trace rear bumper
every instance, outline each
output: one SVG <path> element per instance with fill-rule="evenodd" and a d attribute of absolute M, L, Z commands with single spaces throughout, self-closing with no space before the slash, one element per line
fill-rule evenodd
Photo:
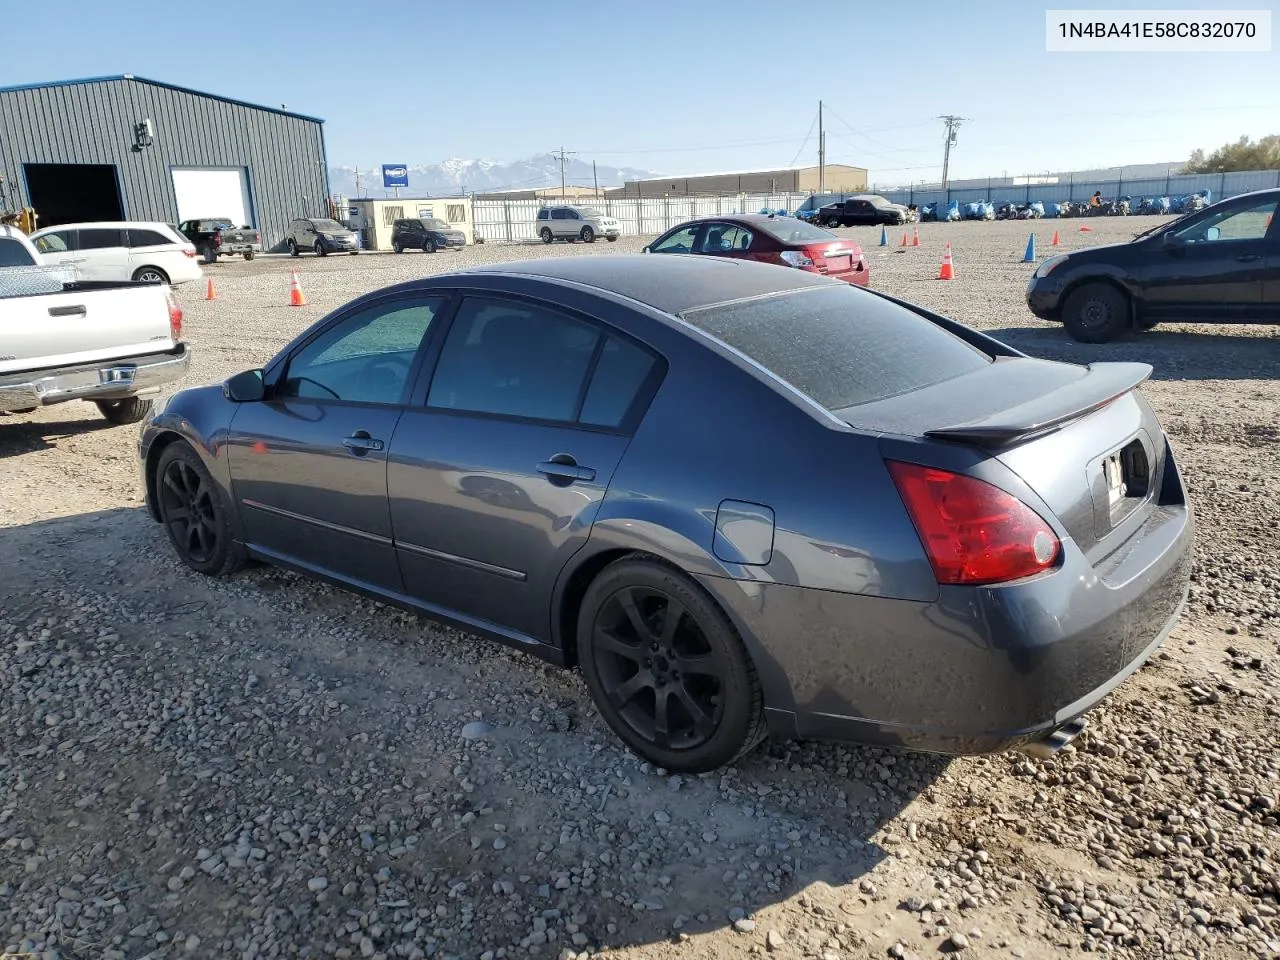
<path fill-rule="evenodd" d="M 863 270 L 852 270 L 840 273 L 829 273 L 825 276 L 859 286 L 867 286 L 869 282 L 869 269 L 864 268 Z"/>
<path fill-rule="evenodd" d="M 1087 712 L 1142 666 L 1177 623 L 1186 599 L 1193 553 L 1194 519 L 1187 505 L 1161 505 L 1125 546 L 1095 568 L 1068 542 L 1064 566 L 1049 575 L 994 588 L 941 587 L 936 601 L 926 603 L 708 577 L 701 580 L 734 618 L 754 659 L 763 684 L 771 731 L 775 736 L 860 742 L 956 755 L 990 753 L 1031 744 Z"/>
<path fill-rule="evenodd" d="M 219 255 L 236 254 L 243 254 L 249 252 L 257 254 L 262 252 L 262 248 L 260 244 L 254 243 L 230 243 L 224 242 L 218 249 Z"/>
<path fill-rule="evenodd" d="M 57 368 L 0 377 L 0 411 L 22 410 L 74 400 L 114 400 L 158 391 L 162 385 L 179 380 L 186 374 L 190 363 L 190 351 L 185 344 L 179 344 L 173 351 L 113 360 L 61 369 Z"/>

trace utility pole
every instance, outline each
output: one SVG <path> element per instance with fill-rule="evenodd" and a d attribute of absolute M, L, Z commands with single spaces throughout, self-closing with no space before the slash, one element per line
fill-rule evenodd
<path fill-rule="evenodd" d="M 818 116 L 819 148 L 819 195 L 825 195 L 825 134 L 823 126 L 823 104 L 820 99 Z"/>
<path fill-rule="evenodd" d="M 360 174 L 358 166 L 355 167 L 354 176 L 356 192 L 357 197 L 361 197 Z"/>
<path fill-rule="evenodd" d="M 945 115 L 937 118 L 945 122 L 947 131 L 944 148 L 944 158 L 941 188 L 947 191 L 949 167 L 949 151 L 956 141 L 956 130 L 961 123 L 965 122 L 970 119 L 952 115 Z"/>
<path fill-rule="evenodd" d="M 565 163 L 568 156 L 576 155 L 576 152 L 566 152 L 562 146 L 557 153 L 551 155 L 558 157 L 561 175 L 561 188 L 562 202 L 565 198 L 566 194 L 565 171 Z"/>
<path fill-rule="evenodd" d="M 598 179 L 595 159 L 592 162 L 595 199 L 599 201 L 599 190 Z"/>

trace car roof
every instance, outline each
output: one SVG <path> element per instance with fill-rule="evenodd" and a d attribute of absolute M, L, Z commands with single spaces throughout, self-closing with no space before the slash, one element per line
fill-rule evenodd
<path fill-rule="evenodd" d="M 40 234 L 51 231 L 75 229 L 153 229 L 157 227 L 171 228 L 171 225 L 160 221 L 97 221 L 93 222 L 63 223 L 49 226 L 36 231 L 33 235 Z"/>
<path fill-rule="evenodd" d="M 490 264 L 459 272 L 453 276 L 477 273 L 530 277 L 578 284 L 631 299 L 667 313 L 677 315 L 711 305 L 822 285 L 840 283 L 821 275 L 779 266 L 730 259 L 677 254 L 637 254 L 546 258 Z"/>

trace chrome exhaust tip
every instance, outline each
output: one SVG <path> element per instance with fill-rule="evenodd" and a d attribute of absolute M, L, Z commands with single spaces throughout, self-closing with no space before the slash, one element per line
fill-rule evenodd
<path fill-rule="evenodd" d="M 1083 718 L 1076 718 L 1037 740 L 1031 741 L 1025 744 L 1020 748 L 1022 752 L 1037 759 L 1046 760 L 1055 756 L 1063 749 L 1074 741 L 1087 727 L 1087 721 Z"/>

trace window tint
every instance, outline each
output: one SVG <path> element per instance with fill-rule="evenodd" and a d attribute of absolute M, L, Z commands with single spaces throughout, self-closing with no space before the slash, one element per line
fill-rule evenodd
<path fill-rule="evenodd" d="M 592 326 L 541 307 L 477 297 L 464 299 L 445 342 L 427 399 L 428 406 L 454 410 L 507 415 L 542 420 L 573 422 L 576 418 L 581 390 L 600 335 Z"/>
<path fill-rule="evenodd" d="M 128 246 L 133 247 L 142 247 L 164 245 L 172 245 L 175 241 L 156 231 L 132 228 L 128 229 Z"/>
<path fill-rule="evenodd" d="M 78 230 L 78 250 L 104 249 L 125 246 L 123 230 L 115 228 L 93 228 Z"/>
<path fill-rule="evenodd" d="M 653 252 L 690 253 L 694 248 L 694 240 L 699 228 L 696 224 L 676 231 L 669 236 L 654 243 L 649 249 Z"/>
<path fill-rule="evenodd" d="M 35 262 L 28 250 L 17 240 L 6 237 L 0 237 L 0 267 L 33 266 Z"/>
<path fill-rule="evenodd" d="M 990 357 L 915 313 L 873 295 L 840 285 L 803 290 L 758 300 L 718 305 L 689 312 L 684 319 L 728 344 L 828 409 L 836 410 L 909 392 L 970 372 L 991 362 Z"/>
<path fill-rule="evenodd" d="M 345 319 L 302 348 L 289 362 L 285 378 L 277 389 L 276 396 L 391 404 L 400 403 L 413 359 L 444 299 L 432 298 L 418 301 L 401 301 L 369 307 Z"/>
<path fill-rule="evenodd" d="M 42 254 L 58 254 L 70 251 L 70 233 L 62 232 L 48 234 L 35 239 L 33 242 L 38 251 Z"/>
<path fill-rule="evenodd" d="M 541 220 L 550 219 L 550 211 L 544 208 L 538 211 L 537 219 Z"/>
<path fill-rule="evenodd" d="M 569 219 L 570 217 L 569 211 L 562 208 L 556 208 L 551 211 L 551 215 L 552 219 Z"/>
<path fill-rule="evenodd" d="M 1220 242 L 1231 240 L 1259 240 L 1265 237 L 1277 206 L 1277 200 L 1267 200 L 1255 203 L 1244 209 L 1236 207 L 1221 211 L 1179 231 L 1178 237 L 1188 243 Z"/>
<path fill-rule="evenodd" d="M 586 395 L 579 421 L 584 424 L 607 427 L 617 427 L 621 425 L 654 366 L 655 358 L 641 347 L 617 337 L 610 337 L 601 353 Z"/>

